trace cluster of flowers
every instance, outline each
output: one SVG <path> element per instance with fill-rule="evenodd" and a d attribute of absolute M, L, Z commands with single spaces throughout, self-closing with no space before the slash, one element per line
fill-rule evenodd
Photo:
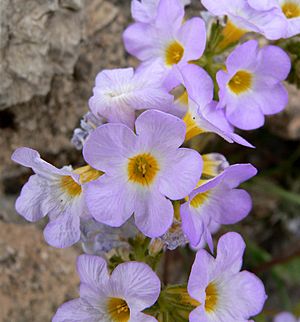
<path fill-rule="evenodd" d="M 230 143 L 234 142 L 249 147 L 254 147 L 235 132 L 235 128 L 245 130 L 256 129 L 264 124 L 265 116 L 280 112 L 287 105 L 288 95 L 283 83 L 291 69 L 289 56 L 280 48 L 272 45 L 260 47 L 257 40 L 250 40 L 232 49 L 233 45 L 247 32 L 255 32 L 271 40 L 290 37 L 300 32 L 300 0 L 202 0 L 203 4 L 211 14 L 225 20 L 226 25 L 213 24 L 210 17 L 206 22 L 198 16 L 185 20 L 185 7 L 189 1 L 177 0 L 132 0 L 132 15 L 135 22 L 125 30 L 123 37 L 126 50 L 141 61 L 137 69 L 127 68 L 101 71 L 96 78 L 93 94 L 89 101 L 90 110 L 81 123 L 82 129 L 76 129 L 72 141 L 79 148 L 83 147 L 83 156 L 87 164 L 74 170 L 70 165 L 59 169 L 41 159 L 37 151 L 25 147 L 17 149 L 11 158 L 16 162 L 32 169 L 35 173 L 24 186 L 16 204 L 17 212 L 29 221 L 35 222 L 48 214 L 49 221 L 44 231 L 45 240 L 53 247 L 66 248 L 81 240 L 87 253 L 78 257 L 77 268 L 81 280 L 80 297 L 61 306 L 52 320 L 56 322 L 85 321 L 112 321 L 117 322 L 166 321 L 207 321 L 246 322 L 262 310 L 266 297 L 263 284 L 254 274 L 241 270 L 245 243 L 238 233 L 226 233 L 218 242 L 216 259 L 204 249 L 206 243 L 213 254 L 214 248 L 212 234 L 222 225 L 235 224 L 247 216 L 253 206 L 249 194 L 238 186 L 255 175 L 257 171 L 251 164 L 229 165 L 224 156 L 214 153 L 201 155 L 196 150 L 188 148 L 190 139 L 205 133 L 215 133 Z M 166 247 L 173 249 L 188 242 L 197 252 L 187 286 L 165 286 L 161 291 L 161 281 L 147 263 L 123 260 L 110 274 L 105 260 L 98 256 L 126 243 L 128 239 L 141 234 L 150 240 L 153 256 Z M 232 50 L 225 63 L 219 64 L 228 50 Z"/>

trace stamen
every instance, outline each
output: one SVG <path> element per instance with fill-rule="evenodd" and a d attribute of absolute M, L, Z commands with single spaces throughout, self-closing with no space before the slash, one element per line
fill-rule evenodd
<path fill-rule="evenodd" d="M 230 89 L 234 94 L 239 95 L 251 89 L 253 81 L 253 77 L 252 74 L 247 71 L 241 70 L 242 71 L 238 71 L 231 79 L 228 84 L 228 85 Z"/>
<path fill-rule="evenodd" d="M 165 52 L 165 59 L 166 65 L 171 66 L 175 64 L 179 63 L 182 58 L 184 53 L 184 49 L 182 45 L 179 43 L 175 41 L 171 43 L 170 43 L 166 49 Z"/>
<path fill-rule="evenodd" d="M 144 153 L 135 156 L 129 159 L 128 166 L 127 168 L 129 181 L 130 181 L 146 186 L 150 185 L 154 180 L 159 170 L 159 167 L 158 162 L 155 157 L 154 157 L 149 153 Z"/>
<path fill-rule="evenodd" d="M 120 298 L 109 298 L 107 302 L 107 311 L 111 320 L 114 322 L 128 322 L 130 318 L 130 310 L 125 300 L 124 300 Z"/>

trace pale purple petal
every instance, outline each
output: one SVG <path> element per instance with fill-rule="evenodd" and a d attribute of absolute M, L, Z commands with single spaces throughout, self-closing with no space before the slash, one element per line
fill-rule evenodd
<path fill-rule="evenodd" d="M 243 271 L 230 278 L 226 287 L 226 294 L 228 294 L 228 300 L 227 305 L 235 308 L 235 314 L 244 318 L 247 319 L 260 313 L 262 310 L 267 297 L 265 293 L 264 285 L 260 279 L 253 274 L 247 271 Z"/>
<path fill-rule="evenodd" d="M 167 165 L 163 172 L 159 182 L 159 189 L 161 193 L 165 195 L 169 198 L 173 200 L 181 199 L 188 195 L 197 184 L 200 178 L 202 172 L 203 162 L 201 157 L 199 153 L 191 149 L 181 148 L 167 158 Z"/>
<path fill-rule="evenodd" d="M 228 120 L 235 126 L 241 129 L 246 130 L 251 130 L 256 129 L 264 125 L 265 120 L 264 115 L 259 106 L 251 96 L 247 94 L 239 98 L 231 105 L 227 104 L 226 115 Z"/>
<path fill-rule="evenodd" d="M 193 212 L 191 210 L 187 201 L 186 203 L 182 204 L 180 210 L 180 214 L 182 221 L 182 228 L 186 236 L 187 236 L 192 247 L 196 247 L 199 244 L 204 232 L 204 226 L 203 219 L 199 214 L 199 216 Z"/>
<path fill-rule="evenodd" d="M 147 322 L 157 322 L 157 319 L 149 315 L 139 312 L 137 312 L 130 316 L 130 320 L 127 322 L 142 322 L 140 321 Z"/>
<path fill-rule="evenodd" d="M 215 0 L 202 0 L 201 2 L 204 7 L 209 11 L 215 15 L 220 16 L 218 15 L 223 15 L 226 13 L 226 9 L 229 5 L 228 1 L 224 0 L 220 0 L 216 2 Z"/>
<path fill-rule="evenodd" d="M 180 119 L 172 115 L 164 113 L 160 111 L 153 110 L 149 110 L 141 114 L 137 119 L 135 125 L 138 136 L 139 142 L 139 146 L 142 148 L 146 148 L 148 149 L 155 148 L 155 150 L 160 149 L 161 151 L 178 148 L 184 141 L 186 128 L 184 122 Z"/>
<path fill-rule="evenodd" d="M 155 20 L 155 25 L 158 29 L 163 30 L 177 30 L 181 25 L 183 21 L 184 15 L 184 8 L 180 0 L 161 0 L 159 3 L 157 11 L 157 16 Z"/>
<path fill-rule="evenodd" d="M 146 195 L 137 197 L 136 201 L 135 210 L 135 221 L 136 225 L 144 235 L 153 238 L 158 237 L 164 234 L 172 224 L 174 212 L 173 207 L 171 201 L 165 198 L 156 188 L 150 194 L 150 192 Z"/>
<path fill-rule="evenodd" d="M 191 271 L 189 278 L 187 287 L 189 295 L 201 303 L 205 303 L 205 290 L 209 283 L 210 283 L 211 275 L 213 275 L 216 268 L 215 261 L 214 257 L 213 257 L 206 251 L 201 249 L 197 253 Z"/>
<path fill-rule="evenodd" d="M 157 276 L 149 266 L 143 263 L 133 262 L 127 262 L 117 266 L 112 273 L 110 280 L 111 288 L 115 291 L 117 296 L 119 294 L 123 296 L 132 311 L 141 311 L 153 305 L 159 297 L 161 286 L 160 280 Z"/>
<path fill-rule="evenodd" d="M 260 49 L 258 60 L 258 64 L 256 68 L 256 72 L 263 75 L 267 75 L 274 78 L 278 81 L 282 81 L 286 79 L 290 71 L 291 67 L 291 61 L 287 53 L 277 46 L 265 46 Z"/>
<path fill-rule="evenodd" d="M 127 221 L 133 213 L 134 209 L 134 201 L 135 195 L 126 185 L 124 178 L 116 176 L 117 177 L 110 177 L 106 175 L 102 175 L 99 179 L 88 183 L 85 186 L 85 198 L 87 206 L 91 214 L 97 221 L 115 227 L 119 227 Z"/>
<path fill-rule="evenodd" d="M 274 0 L 247 0 L 250 6 L 255 9 L 264 11 L 269 10 L 278 6 L 278 1 Z"/>
<path fill-rule="evenodd" d="M 300 18 L 298 17 L 296 18 L 295 18 L 288 20 L 287 31 L 285 38 L 289 38 L 297 35 L 300 34 Z"/>
<path fill-rule="evenodd" d="M 136 57 L 141 61 L 145 61 L 153 58 L 156 54 L 158 49 L 152 42 L 157 38 L 157 34 L 155 29 L 150 25 L 142 23 L 134 23 L 125 30 L 123 34 L 123 40 L 125 48 L 127 52 Z"/>
<path fill-rule="evenodd" d="M 249 40 L 236 48 L 228 57 L 226 61 L 226 66 L 229 74 L 233 74 L 237 71 L 241 69 L 252 70 L 256 64 L 257 60 L 258 50 L 258 42 L 255 40 Z"/>
<path fill-rule="evenodd" d="M 99 320 L 99 312 L 92 306 L 87 302 L 82 299 L 76 299 L 74 300 L 73 300 L 63 304 L 57 311 L 55 315 L 52 319 L 52 322 L 98 322 Z"/>
<path fill-rule="evenodd" d="M 226 184 L 229 188 L 234 188 L 238 186 L 242 183 L 248 180 L 257 174 L 257 170 L 254 166 L 249 163 L 245 164 L 235 164 L 228 167 L 224 170 L 222 179 L 225 185 Z"/>
<path fill-rule="evenodd" d="M 214 86 L 211 78 L 205 70 L 198 66 L 193 64 L 188 64 L 183 67 L 178 67 L 177 69 L 179 78 L 186 89 L 188 93 L 189 98 L 197 103 L 200 107 L 204 107 L 212 101 L 213 97 L 213 90 Z"/>
<path fill-rule="evenodd" d="M 226 225 L 230 224 L 234 224 L 242 220 L 248 215 L 252 208 L 252 201 L 250 195 L 245 190 L 237 189 L 229 190 L 225 190 L 219 189 L 218 193 L 213 195 L 214 202 L 219 203 L 217 209 L 212 210 L 212 217 L 217 223 Z"/>
<path fill-rule="evenodd" d="M 136 137 L 133 131 L 123 124 L 104 124 L 92 132 L 85 144 L 83 150 L 83 155 L 87 163 L 96 169 L 109 173 L 114 172 L 124 165 L 126 158 L 130 156 L 136 144 Z"/>
<path fill-rule="evenodd" d="M 189 322 L 210 322 L 207 317 L 205 313 L 205 310 L 203 305 L 201 305 L 195 309 L 190 313 L 189 318 Z"/>
<path fill-rule="evenodd" d="M 16 149 L 12 155 L 12 160 L 26 167 L 32 168 L 32 169 L 35 173 L 40 175 L 46 178 L 53 178 L 53 176 L 58 175 L 70 175 L 71 173 L 72 172 L 65 169 L 59 169 L 41 159 L 40 155 L 37 151 L 30 148 L 25 147 L 21 147 L 21 148 Z"/>
<path fill-rule="evenodd" d="M 109 70 L 104 70 L 97 74 L 95 82 L 96 86 L 103 90 L 111 89 L 112 85 L 116 86 L 126 84 L 126 82 L 128 82 L 133 78 L 134 74 L 134 69 L 130 67 L 128 68 L 120 68 Z"/>
<path fill-rule="evenodd" d="M 275 316 L 274 322 L 297 322 L 297 321 L 296 317 L 292 314 L 288 312 L 283 312 Z"/>
<path fill-rule="evenodd" d="M 242 238 L 238 233 L 230 232 L 222 236 L 219 240 L 217 248 L 217 256 L 216 261 L 219 267 L 221 267 L 220 271 L 226 273 L 234 274 L 239 272 L 242 266 L 243 256 L 245 249 L 245 243 Z"/>
<path fill-rule="evenodd" d="M 288 92 L 286 88 L 282 84 L 278 84 L 269 89 L 258 91 L 255 96 L 255 100 L 259 105 L 262 112 L 266 115 L 272 115 L 280 112 L 287 106 L 288 102 Z"/>
<path fill-rule="evenodd" d="M 51 197 L 51 187 L 49 182 L 43 178 L 38 175 L 32 175 L 27 182 L 23 187 L 20 195 L 17 199 L 16 204 L 16 209 L 18 213 L 24 217 L 28 221 L 34 222 L 42 218 L 48 214 L 57 207 L 57 200 L 53 200 Z"/>
<path fill-rule="evenodd" d="M 183 61 L 195 60 L 201 57 L 205 49 L 206 43 L 206 27 L 204 22 L 201 18 L 195 17 L 185 22 L 180 29 L 177 35 L 178 39 L 184 48 L 184 54 L 182 58 Z"/>
<path fill-rule="evenodd" d="M 107 283 L 109 278 L 108 270 L 106 261 L 102 257 L 87 255 L 83 254 L 78 257 L 77 262 L 77 271 L 79 275 L 81 283 L 84 283 L 89 286 L 100 290 L 103 286 L 103 285 Z"/>
<path fill-rule="evenodd" d="M 73 212 L 70 207 L 64 213 L 60 214 L 58 218 L 48 223 L 44 230 L 44 238 L 48 244 L 54 247 L 60 248 L 64 248 L 69 247 L 79 241 L 80 237 L 80 218 L 78 214 Z"/>
<path fill-rule="evenodd" d="M 157 12 L 157 8 L 159 1 L 160 0 L 141 0 L 143 1 L 136 0 L 132 0 L 131 5 L 131 10 L 132 16 L 135 20 L 139 22 L 148 23 L 152 21 L 155 17 Z"/>

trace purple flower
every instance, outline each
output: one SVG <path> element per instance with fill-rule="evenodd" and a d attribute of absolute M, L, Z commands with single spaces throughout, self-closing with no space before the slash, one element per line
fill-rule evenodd
<path fill-rule="evenodd" d="M 127 221 L 134 212 L 136 225 L 144 234 L 150 237 L 158 237 L 165 233 L 172 223 L 174 210 L 170 200 L 179 200 L 189 194 L 196 185 L 200 177 L 202 168 L 202 158 L 196 151 L 180 147 L 184 140 L 185 134 L 185 126 L 183 121 L 176 117 L 159 111 L 152 110 L 145 112 L 138 117 L 135 123 L 136 134 L 124 124 L 106 124 L 99 127 L 91 134 L 84 147 L 83 154 L 86 161 L 94 168 L 106 172 L 98 180 L 88 183 L 86 189 L 86 202 L 92 216 L 98 221 L 111 226 L 117 227 Z"/>
<path fill-rule="evenodd" d="M 286 33 L 287 27 L 286 20 L 279 11 L 275 8 L 266 11 L 258 9 L 256 11 L 255 6 L 251 6 L 251 0 L 218 0 L 220 1 L 212 0 L 201 0 L 203 5 L 212 13 L 217 16 L 227 16 L 229 20 L 228 27 L 229 25 L 229 35 L 239 32 L 248 32 L 250 31 L 259 33 L 264 35 L 267 39 L 274 40 L 282 38 Z M 253 3 L 264 2 L 269 0 L 252 0 Z"/>
<path fill-rule="evenodd" d="M 209 132 L 215 133 L 221 136 L 227 141 L 231 143 L 236 142 L 251 148 L 253 146 L 234 132 L 234 127 L 226 120 L 224 109 L 217 109 L 217 102 L 213 102 L 213 96 L 214 86 L 212 80 L 205 70 L 193 64 L 189 64 L 181 68 L 176 68 L 177 76 L 180 80 L 181 84 L 186 88 L 186 92 L 181 100 L 181 104 L 186 105 L 186 112 L 183 119 L 187 126 L 186 139 L 187 141 L 197 135 Z"/>
<path fill-rule="evenodd" d="M 288 312 L 283 312 L 277 315 L 276 316 L 274 320 L 274 322 L 300 322 L 300 318 L 298 319 L 292 314 Z"/>
<path fill-rule="evenodd" d="M 95 115 L 106 118 L 110 122 L 124 123 L 133 129 L 135 118 L 135 111 L 147 109 L 159 109 L 164 111 L 168 110 L 173 102 L 173 96 L 163 89 L 161 85 L 164 80 L 163 71 L 158 64 L 152 64 L 151 67 L 140 67 L 134 72 L 134 68 L 129 68 L 109 70 L 105 70 L 99 73 L 96 78 L 96 84 L 93 90 L 93 95 L 88 102 L 91 110 Z"/>
<path fill-rule="evenodd" d="M 263 11 L 267 13 L 275 9 L 277 14 L 281 16 L 286 22 L 286 32 L 282 37 L 287 38 L 292 37 L 300 33 L 300 4 L 299 0 L 248 0 L 249 5 L 254 9 Z"/>
<path fill-rule="evenodd" d="M 195 247 L 204 240 L 208 243 L 209 247 L 213 252 L 213 244 L 211 234 L 209 227 L 213 221 L 216 224 L 235 224 L 247 216 L 251 209 L 252 205 L 251 198 L 245 190 L 235 188 L 242 183 L 255 175 L 258 171 L 250 164 L 237 164 L 228 167 L 219 175 L 213 179 L 206 181 L 192 192 L 189 196 L 189 200 L 181 206 L 180 214 L 181 214 L 183 230 L 189 239 L 191 246 Z"/>
<path fill-rule="evenodd" d="M 220 101 L 219 106 L 225 107 L 227 120 L 235 126 L 241 129 L 248 130 L 259 128 L 264 124 L 264 115 L 271 115 L 279 112 L 283 110 L 287 104 L 288 100 L 288 95 L 287 91 L 281 82 L 288 76 L 291 66 L 290 60 L 288 56 L 281 48 L 274 46 L 266 46 L 260 49 L 256 40 L 251 40 L 236 48 L 229 56 L 226 61 L 226 71 L 221 70 L 217 74 L 217 81 L 220 89 L 219 94 Z"/>
<path fill-rule="evenodd" d="M 83 147 L 84 143 L 92 131 L 99 126 L 105 123 L 105 119 L 101 117 L 96 117 L 93 113 L 89 112 L 83 116 L 83 117 L 80 122 L 80 128 L 76 128 L 73 133 L 73 138 L 72 136 L 71 142 L 75 147 L 77 150 L 81 150 Z"/>
<path fill-rule="evenodd" d="M 81 281 L 80 288 L 80 298 L 72 300 L 62 305 L 57 311 L 51 322 L 90 322 L 103 321 L 154 322 L 158 320 L 141 312 L 155 303 L 159 296 L 161 287 L 159 279 L 149 266 L 143 263 L 133 262 L 129 262 L 118 265 L 109 276 L 107 265 L 104 259 L 100 257 L 88 255 L 80 255 L 77 261 L 77 270 Z"/>
<path fill-rule="evenodd" d="M 21 193 L 16 202 L 16 209 L 18 213 L 30 222 L 34 222 L 48 215 L 50 220 L 44 231 L 45 240 L 52 246 L 60 248 L 68 247 L 77 242 L 80 238 L 80 217 L 89 217 L 83 197 L 83 189 L 86 182 L 97 178 L 102 174 L 98 171 L 93 169 L 88 166 L 74 170 L 70 167 L 66 167 L 59 169 L 41 159 L 38 152 L 29 148 L 18 148 L 13 154 L 12 160 L 26 167 L 30 167 L 35 173 L 29 179 L 22 189 Z"/>
<path fill-rule="evenodd" d="M 144 63 L 149 64 L 156 62 L 160 63 L 165 70 L 166 78 L 166 84 L 168 88 L 174 86 L 175 77 L 173 73 L 175 65 L 184 65 L 191 60 L 197 59 L 201 57 L 204 51 L 206 43 L 206 33 L 205 24 L 202 19 L 195 17 L 183 23 L 184 13 L 184 9 L 179 0 L 161 0 L 157 9 L 157 15 L 154 22 L 150 24 L 140 23 L 134 23 L 125 30 L 123 37 L 126 50 L 131 54 L 136 57 Z"/>
<path fill-rule="evenodd" d="M 216 259 L 203 249 L 198 251 L 191 272 L 188 283 L 188 292 L 191 297 L 199 302 L 199 306 L 190 313 L 189 322 L 196 322 L 200 321 L 205 322 L 246 322 L 251 317 L 260 313 L 267 297 L 264 288 L 263 283 L 253 274 L 247 271 L 241 271 L 242 261 L 245 245 L 244 241 L 239 234 L 231 232 L 224 235 L 219 240 Z"/>
<path fill-rule="evenodd" d="M 151 23 L 154 22 L 157 15 L 157 11 L 159 4 L 160 0 L 132 0 L 131 5 L 131 11 L 133 19 L 137 22 L 147 23 Z M 180 0 L 180 3 L 184 6 L 189 5 L 191 1 L 192 0 Z"/>

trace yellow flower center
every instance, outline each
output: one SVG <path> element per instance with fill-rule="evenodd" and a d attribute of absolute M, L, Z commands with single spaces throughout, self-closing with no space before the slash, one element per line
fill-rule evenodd
<path fill-rule="evenodd" d="M 114 322 L 128 322 L 130 318 L 130 310 L 125 300 L 124 300 L 120 298 L 109 298 L 107 302 L 107 309 L 110 319 Z"/>
<path fill-rule="evenodd" d="M 216 286 L 212 283 L 210 283 L 207 287 L 205 291 L 206 295 L 205 304 L 205 310 L 209 312 L 214 312 L 218 301 L 218 294 Z"/>
<path fill-rule="evenodd" d="M 231 79 L 228 84 L 229 87 L 231 91 L 237 95 L 239 95 L 243 93 L 248 91 L 251 88 L 253 80 L 251 79 L 253 78 L 252 74 L 247 71 L 241 70 L 242 71 L 238 71 Z"/>
<path fill-rule="evenodd" d="M 196 120 L 196 118 L 189 110 L 184 117 L 183 120 L 185 122 L 186 126 L 186 135 L 185 140 L 187 141 L 194 137 L 198 135 L 206 132 L 205 130 L 200 128 L 197 123 Z"/>
<path fill-rule="evenodd" d="M 197 208 L 203 204 L 209 197 L 210 193 L 210 191 L 207 191 L 203 193 L 199 193 L 195 196 L 193 198 L 190 202 L 191 207 L 196 208 Z"/>
<path fill-rule="evenodd" d="M 184 49 L 182 45 L 176 41 L 175 41 L 171 43 L 170 43 L 166 49 L 165 52 L 165 59 L 166 65 L 171 66 L 178 63 L 182 58 L 184 53 Z"/>
<path fill-rule="evenodd" d="M 67 193 L 70 197 L 75 197 L 80 195 L 82 190 L 80 185 L 76 182 L 74 180 L 71 176 L 62 176 L 60 180 L 60 185 L 63 191 Z"/>
<path fill-rule="evenodd" d="M 102 172 L 94 169 L 88 165 L 76 169 L 75 168 L 74 173 L 80 175 L 79 184 L 70 176 L 62 176 L 60 180 L 60 185 L 63 191 L 67 193 L 70 197 L 75 197 L 80 195 L 82 191 L 82 189 L 81 184 L 82 184 L 95 180 L 101 175 L 103 174 Z"/>
<path fill-rule="evenodd" d="M 290 19 L 300 17 L 300 5 L 292 1 L 288 1 L 284 3 L 282 7 L 282 11 L 287 18 L 288 19 Z"/>
<path fill-rule="evenodd" d="M 135 156 L 129 159 L 127 171 L 128 171 L 128 175 L 129 181 L 130 181 L 146 186 L 150 185 L 154 180 L 157 174 L 160 169 L 159 168 L 158 161 L 149 153 L 144 153 Z"/>

